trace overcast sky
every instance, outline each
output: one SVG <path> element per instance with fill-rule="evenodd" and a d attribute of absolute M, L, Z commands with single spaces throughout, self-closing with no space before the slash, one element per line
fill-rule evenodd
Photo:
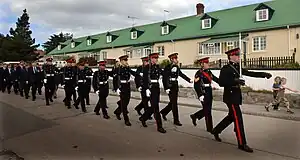
<path fill-rule="evenodd" d="M 206 12 L 218 10 L 255 3 L 263 2 L 267 0 L 0 0 L 0 33 L 7 34 L 10 27 L 15 27 L 15 23 L 18 17 L 22 14 L 22 10 L 26 8 L 30 17 L 31 28 L 33 31 L 33 37 L 37 39 L 37 43 L 42 43 L 46 41 L 51 34 L 61 32 L 71 32 L 76 37 L 104 32 L 110 30 L 128 27 L 132 26 L 132 20 L 127 18 L 128 16 L 137 17 L 136 25 L 160 21 L 164 20 L 164 10 L 168 10 L 169 12 L 166 17 L 168 19 L 197 14 L 195 7 L 197 3 L 204 3 Z"/>

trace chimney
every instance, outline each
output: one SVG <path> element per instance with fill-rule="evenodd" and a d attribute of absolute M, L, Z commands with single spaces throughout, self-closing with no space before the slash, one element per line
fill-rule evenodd
<path fill-rule="evenodd" d="M 196 6 L 197 11 L 197 15 L 201 15 L 204 14 L 204 10 L 205 6 L 201 3 L 198 3 Z"/>

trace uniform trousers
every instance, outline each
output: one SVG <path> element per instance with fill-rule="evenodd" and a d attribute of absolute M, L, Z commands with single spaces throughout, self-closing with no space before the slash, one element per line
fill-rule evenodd
<path fill-rule="evenodd" d="M 78 97 L 75 101 L 75 106 L 78 106 L 79 104 L 80 103 L 82 111 L 85 112 L 86 110 L 86 106 L 85 101 L 86 97 L 86 93 L 88 89 L 88 85 L 84 83 L 79 83 L 78 88 Z"/>
<path fill-rule="evenodd" d="M 142 99 L 140 103 L 135 107 L 135 110 L 139 112 L 143 109 L 144 109 L 144 113 L 148 108 L 149 110 L 149 106 L 148 103 L 150 99 L 150 98 L 146 96 L 146 90 L 144 89 L 142 89 L 141 93 L 141 97 Z"/>
<path fill-rule="evenodd" d="M 49 100 L 52 100 L 52 97 L 54 93 L 55 87 L 54 79 L 48 78 L 47 81 L 48 82 L 44 84 L 45 86 L 45 92 L 46 104 L 49 104 Z"/>
<path fill-rule="evenodd" d="M 31 86 L 32 94 L 32 98 L 35 99 L 36 98 L 37 86 L 38 88 L 37 83 L 38 82 L 33 82 Z"/>
<path fill-rule="evenodd" d="M 176 83 L 171 85 L 173 86 L 170 89 L 169 96 L 168 94 L 169 98 L 169 102 L 167 106 L 160 111 L 160 113 L 164 116 L 166 116 L 171 110 L 173 114 L 174 123 L 175 122 L 179 122 L 178 104 L 178 84 Z"/>
<path fill-rule="evenodd" d="M 233 122 L 234 122 L 234 128 L 236 135 L 237 141 L 239 146 L 242 146 L 247 144 L 245 134 L 243 120 L 242 111 L 241 113 L 240 105 L 238 104 L 234 104 L 226 103 L 227 107 L 229 108 L 229 112 L 227 116 L 213 129 L 212 133 L 215 134 L 219 134 Z"/>
<path fill-rule="evenodd" d="M 13 86 L 15 94 L 19 94 L 17 93 L 20 92 L 20 89 L 18 80 L 14 80 L 13 82 Z"/>
<path fill-rule="evenodd" d="M 28 98 L 29 96 L 30 85 L 27 80 L 27 83 L 26 81 L 22 81 L 19 83 L 20 95 L 23 96 L 24 96 L 25 93 L 25 97 Z"/>
<path fill-rule="evenodd" d="M 157 128 L 162 128 L 162 123 L 161 116 L 159 110 L 160 93 L 160 89 L 159 84 L 153 83 L 151 87 L 150 88 L 150 93 L 151 91 L 150 97 L 150 101 L 151 107 L 147 110 L 144 113 L 144 114 L 140 117 L 142 121 L 147 121 L 151 116 L 153 113 L 157 124 Z"/>
<path fill-rule="evenodd" d="M 127 108 L 130 101 L 131 94 L 130 83 L 121 83 L 121 85 L 120 92 L 121 90 L 120 96 L 120 100 L 117 102 L 118 106 L 116 110 L 115 109 L 114 114 L 119 115 L 122 113 L 123 113 L 123 117 L 125 122 L 129 121 L 128 113 L 128 109 Z"/>
<path fill-rule="evenodd" d="M 64 98 L 65 106 L 67 106 L 69 109 L 71 106 L 71 98 L 73 94 L 74 96 L 75 86 L 74 88 L 74 83 L 70 81 L 67 81 L 65 84 L 64 88 L 65 92 L 65 100 Z M 76 100 L 77 99 L 74 99 L 74 103 Z"/>
<path fill-rule="evenodd" d="M 103 85 L 100 85 L 99 92 L 98 97 L 99 95 L 99 97 L 98 101 L 94 110 L 95 113 L 99 113 L 100 112 L 100 108 L 101 108 L 103 115 L 108 115 L 107 111 L 106 107 L 107 109 L 107 99 L 109 91 L 109 85 L 107 84 Z"/>

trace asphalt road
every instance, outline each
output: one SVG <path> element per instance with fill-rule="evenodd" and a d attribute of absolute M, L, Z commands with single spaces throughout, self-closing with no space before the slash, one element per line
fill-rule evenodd
<path fill-rule="evenodd" d="M 191 160 L 196 159 L 206 160 L 215 159 L 229 160 L 240 159 L 259 160 L 263 159 L 278 160 L 289 160 L 300 159 L 300 122 L 264 117 L 245 115 L 244 118 L 246 129 L 248 144 L 255 149 L 255 153 L 246 153 L 237 149 L 236 142 L 234 135 L 232 126 L 225 130 L 221 136 L 224 142 L 220 143 L 213 140 L 212 136 L 205 132 L 204 120 L 199 121 L 197 127 L 192 126 L 189 115 L 198 109 L 182 106 L 180 109 L 180 119 L 184 126 L 180 127 L 175 127 L 171 122 L 172 117 L 171 112 L 168 118 L 171 119 L 163 124 L 168 133 L 164 134 L 158 133 L 155 128 L 155 121 L 149 121 L 148 128 L 143 128 L 139 122 L 137 114 L 133 111 L 133 107 L 140 101 L 132 99 L 130 103 L 130 118 L 133 125 L 130 127 L 125 126 L 123 121 L 119 121 L 111 114 L 112 119 L 106 120 L 99 116 L 94 115 L 93 110 L 93 106 L 88 108 L 89 113 L 84 114 L 75 109 L 68 110 L 62 104 L 63 92 L 59 91 L 59 98 L 50 108 L 44 105 L 44 96 L 39 96 L 36 103 L 14 95 L 0 94 L 0 100 L 2 128 L 4 139 L 2 145 L 6 149 L 11 150 L 28 160 L 40 160 L 45 159 L 49 160 L 72 159 L 84 160 L 105 159 L 111 160 L 120 159 L 124 160 L 153 159 Z M 109 113 L 112 113 L 115 108 L 118 97 L 110 96 L 108 99 Z M 213 111 L 215 125 L 228 113 L 220 111 Z M 92 106 L 96 104 L 97 96 L 91 94 L 91 98 Z M 166 105 L 161 103 L 161 108 Z"/>

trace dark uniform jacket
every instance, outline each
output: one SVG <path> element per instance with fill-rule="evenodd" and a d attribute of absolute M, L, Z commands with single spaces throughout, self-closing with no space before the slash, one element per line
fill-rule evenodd
<path fill-rule="evenodd" d="M 213 75 L 211 71 L 207 69 L 205 70 L 201 69 L 196 72 L 195 77 L 194 88 L 197 94 L 198 98 L 204 95 L 211 94 L 212 90 L 211 85 L 212 81 L 219 83 L 219 79 L 214 75 Z"/>
<path fill-rule="evenodd" d="M 94 72 L 93 79 L 93 84 L 92 84 L 95 91 L 99 91 L 99 95 L 103 95 L 106 96 L 108 95 L 109 85 L 108 81 L 109 77 L 113 77 L 113 71 L 109 71 L 105 69 L 106 70 L 99 70 Z"/>
<path fill-rule="evenodd" d="M 148 72 L 149 70 L 149 65 L 143 66 L 144 65 L 140 66 L 139 66 L 136 71 L 136 75 L 134 81 L 135 79 L 136 88 L 142 87 L 142 90 L 144 90 L 148 84 L 149 82 Z"/>
<path fill-rule="evenodd" d="M 169 89 L 175 85 L 177 88 L 178 86 L 178 78 L 179 76 L 183 78 L 185 80 L 189 82 L 191 81 L 189 77 L 188 77 L 184 74 L 181 72 L 181 70 L 178 65 L 170 64 L 166 66 L 163 73 L 163 85 L 165 90 Z"/>
<path fill-rule="evenodd" d="M 30 80 L 29 78 L 29 83 L 35 83 L 39 81 L 39 82 L 41 81 L 40 77 L 41 71 L 39 67 L 32 67 L 34 66 L 28 68 L 28 69 Z"/>
<path fill-rule="evenodd" d="M 88 84 L 87 79 L 88 79 L 86 73 L 85 69 L 80 70 L 79 68 L 77 72 L 77 77 L 76 86 L 82 87 L 85 86 L 87 87 Z"/>
<path fill-rule="evenodd" d="M 114 83 L 114 90 L 116 90 L 121 87 L 121 85 L 122 83 L 128 81 L 126 82 L 130 82 L 130 77 L 131 75 L 135 76 L 136 74 L 136 72 L 132 71 L 129 66 L 119 66 L 119 67 L 115 69 L 116 76 L 114 76 L 115 80 L 118 83 Z"/>
<path fill-rule="evenodd" d="M 147 78 L 148 78 L 148 82 L 150 83 L 143 85 L 147 88 L 144 89 L 159 88 L 159 83 L 153 83 L 151 82 L 155 81 L 159 82 L 160 76 L 164 75 L 163 74 L 163 71 L 158 64 L 148 64 L 147 67 L 149 68 L 148 73 L 148 74 L 143 75 L 145 80 Z"/>
<path fill-rule="evenodd" d="M 57 68 L 53 65 L 51 65 L 45 64 L 43 67 L 44 74 L 44 78 L 47 79 L 47 84 L 55 85 L 55 73 L 57 72 Z"/>
<path fill-rule="evenodd" d="M 237 104 L 235 105 L 242 104 L 242 98 L 241 87 L 239 79 L 240 75 L 239 74 L 239 64 L 237 63 L 229 62 L 227 65 L 223 66 L 220 72 L 219 81 L 219 85 L 224 88 L 223 98 L 223 102 L 231 104 Z M 267 77 L 267 73 L 263 72 L 252 72 L 245 69 L 242 69 L 242 74 L 248 76 L 252 77 L 263 78 Z"/>
<path fill-rule="evenodd" d="M 67 84 L 74 85 L 74 87 L 77 81 L 77 68 L 76 68 L 72 66 L 68 67 L 67 65 L 65 68 L 64 66 L 64 70 L 63 79 L 64 79 L 63 83 L 64 85 Z"/>

